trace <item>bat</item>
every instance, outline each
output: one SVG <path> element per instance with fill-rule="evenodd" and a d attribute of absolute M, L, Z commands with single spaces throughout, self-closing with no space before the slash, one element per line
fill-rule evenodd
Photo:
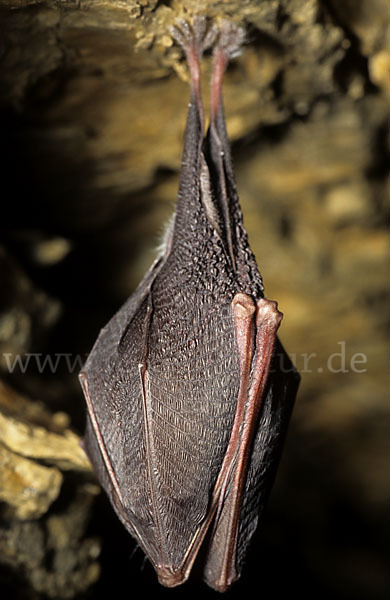
<path fill-rule="evenodd" d="M 265 299 L 263 283 L 245 231 L 235 183 L 222 100 L 222 79 L 229 60 L 243 41 L 243 29 L 226 21 L 207 30 L 205 18 L 195 17 L 192 26 L 182 20 L 170 32 L 185 52 L 190 74 L 190 96 L 176 210 L 164 249 L 131 297 L 102 330 L 79 376 L 88 408 L 84 446 L 97 475 L 123 525 L 137 541 L 155 569 L 160 583 L 171 588 L 186 581 L 201 547 L 201 572 L 205 582 L 217 591 L 225 591 L 240 576 L 249 544 L 270 491 L 300 378 L 276 336 L 282 317 L 275 302 Z M 213 63 L 210 91 L 210 123 L 205 136 L 200 69 L 202 53 L 213 45 Z"/>

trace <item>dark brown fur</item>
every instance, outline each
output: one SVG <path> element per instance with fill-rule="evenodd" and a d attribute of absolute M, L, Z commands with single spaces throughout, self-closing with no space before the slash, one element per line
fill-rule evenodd
<path fill-rule="evenodd" d="M 211 548 L 205 552 L 204 576 L 209 585 L 223 592 L 240 574 L 247 549 L 270 488 L 299 380 L 275 335 L 281 318 L 274 304 L 264 299 L 262 281 L 244 229 L 234 180 L 221 97 L 222 74 L 232 50 L 243 36 L 238 27 L 223 23 L 215 49 L 210 129 L 203 138 L 203 112 L 199 79 L 200 55 L 216 33 L 205 37 L 204 20 L 197 19 L 192 30 L 183 22 L 173 33 L 185 49 L 191 72 L 191 96 L 187 122 L 176 214 L 165 252 L 153 265 L 138 288 L 100 334 L 80 375 L 88 407 L 85 447 L 96 472 L 120 519 L 148 556 L 164 586 L 178 585 L 187 579 L 201 543 L 207 538 Z M 283 356 L 284 371 L 279 365 Z"/>

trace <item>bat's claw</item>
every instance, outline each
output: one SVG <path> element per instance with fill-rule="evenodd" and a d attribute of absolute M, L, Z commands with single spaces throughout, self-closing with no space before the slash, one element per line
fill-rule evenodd
<path fill-rule="evenodd" d="M 245 39 L 245 32 L 243 28 L 236 23 L 224 20 L 219 27 L 219 38 L 215 48 L 215 52 L 219 52 L 225 55 L 227 61 L 238 54 Z"/>
<path fill-rule="evenodd" d="M 238 54 L 245 37 L 245 33 L 244 29 L 234 22 L 228 21 L 222 21 L 219 27 L 219 36 L 218 41 L 215 45 L 213 53 L 213 67 L 211 81 L 211 93 L 210 112 L 211 122 L 214 128 L 221 103 L 222 93 L 222 81 L 225 70 L 230 59 Z"/>
<path fill-rule="evenodd" d="M 200 15 L 196 15 L 193 20 L 192 27 L 185 19 L 179 19 L 175 26 L 170 27 L 170 33 L 175 40 L 183 49 L 188 57 L 189 52 L 194 52 L 198 57 L 200 59 L 204 51 L 211 47 L 214 43 L 218 34 L 218 26 L 212 25 L 207 31 L 207 21 L 206 17 Z"/>
<path fill-rule="evenodd" d="M 170 28 L 170 32 L 172 36 L 183 49 L 186 56 L 190 74 L 190 79 L 192 94 L 195 99 L 198 110 L 202 131 L 204 118 L 203 113 L 203 105 L 201 95 L 201 80 L 200 62 L 203 54 L 206 49 L 213 45 L 218 34 L 218 28 L 214 25 L 207 30 L 207 21 L 204 16 L 196 15 L 193 20 L 192 27 L 185 19 L 179 19 L 176 25 Z"/>

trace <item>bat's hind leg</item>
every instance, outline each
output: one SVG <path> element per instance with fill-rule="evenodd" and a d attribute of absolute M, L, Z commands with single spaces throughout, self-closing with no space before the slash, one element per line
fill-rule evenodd
<path fill-rule="evenodd" d="M 211 47 L 214 43 L 218 34 L 218 29 L 216 25 L 212 25 L 208 30 L 206 17 L 196 15 L 193 20 L 192 27 L 188 22 L 183 19 L 178 20 L 177 24 L 169 29 L 172 36 L 183 49 L 186 56 L 190 74 L 190 79 L 191 91 L 197 102 L 199 113 L 202 117 L 203 122 L 203 108 L 201 96 L 200 67 L 200 62 L 204 51 Z"/>
<path fill-rule="evenodd" d="M 230 59 L 237 55 L 244 40 L 245 34 L 244 29 L 235 23 L 228 21 L 223 21 L 219 28 L 219 36 L 218 41 L 215 45 L 213 53 L 213 67 L 211 81 L 210 120 L 215 123 L 221 102 L 222 94 L 222 84 L 223 76 Z"/>

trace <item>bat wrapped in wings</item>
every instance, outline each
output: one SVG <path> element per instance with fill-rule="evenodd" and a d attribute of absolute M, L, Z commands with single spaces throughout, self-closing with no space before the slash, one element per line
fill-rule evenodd
<path fill-rule="evenodd" d="M 88 410 L 84 445 L 97 475 L 121 521 L 148 556 L 163 586 L 177 586 L 185 581 L 202 546 L 202 571 L 205 581 L 215 590 L 224 591 L 240 576 L 247 549 L 272 484 L 299 379 L 276 335 L 282 317 L 275 302 L 265 299 L 262 280 L 244 228 L 234 178 L 221 94 L 222 79 L 228 60 L 242 42 L 243 29 L 226 22 L 206 32 L 206 21 L 198 16 L 191 27 L 182 20 L 171 34 L 184 49 L 189 67 L 191 88 L 176 212 L 164 250 L 132 296 L 102 330 L 80 375 Z M 204 119 L 200 83 L 200 60 L 204 49 L 214 46 L 209 129 L 204 137 Z"/>

